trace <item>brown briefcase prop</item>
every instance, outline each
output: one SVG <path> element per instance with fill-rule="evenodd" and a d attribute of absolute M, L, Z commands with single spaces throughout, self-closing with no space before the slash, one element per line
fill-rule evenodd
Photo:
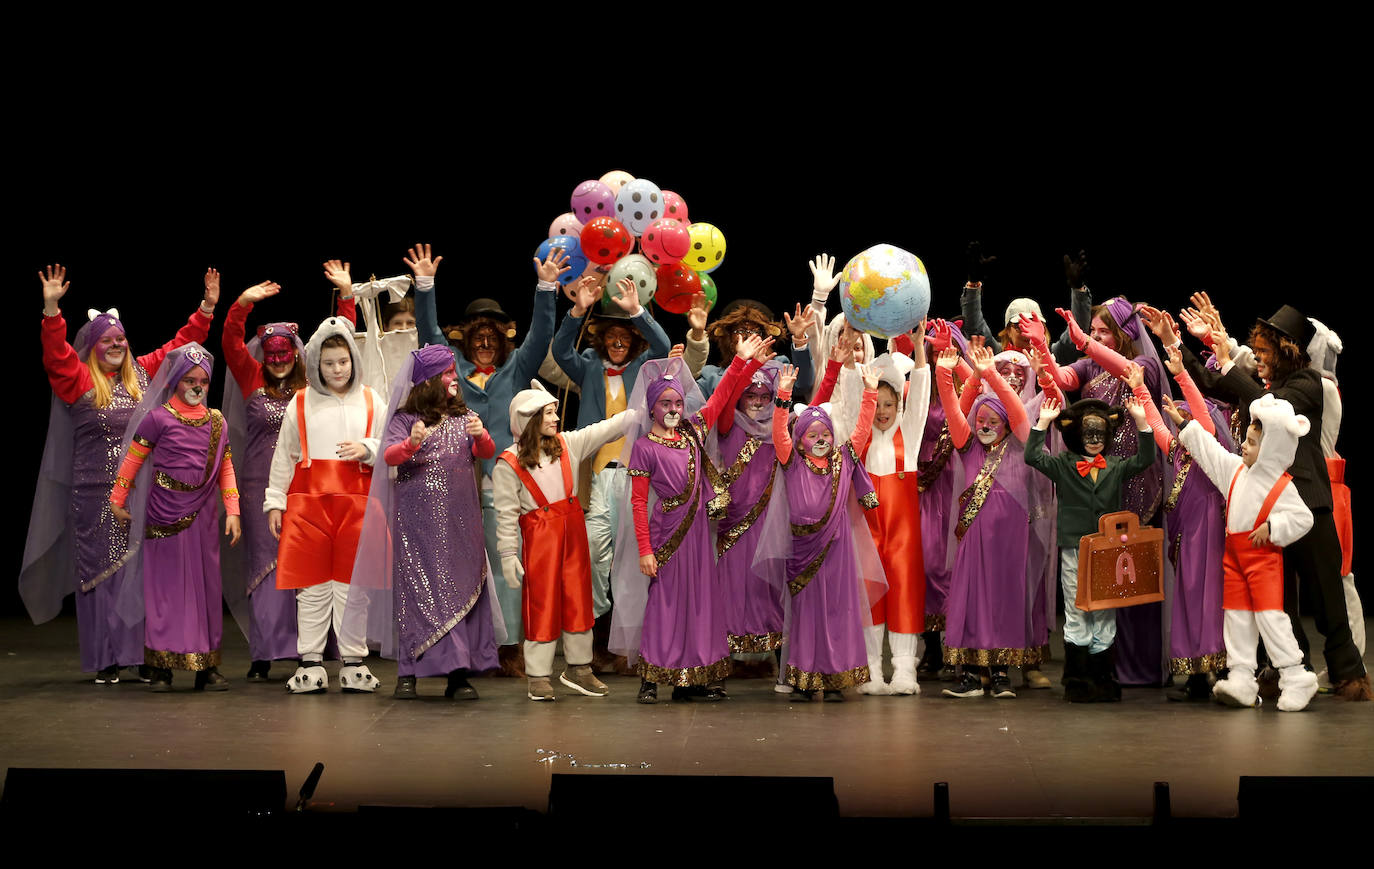
<path fill-rule="evenodd" d="M 1080 537 L 1077 592 L 1075 604 L 1080 610 L 1092 611 L 1163 601 L 1163 551 L 1164 531 L 1158 528 L 1140 527 L 1138 516 L 1128 510 L 1104 515 L 1099 519 L 1099 533 Z"/>

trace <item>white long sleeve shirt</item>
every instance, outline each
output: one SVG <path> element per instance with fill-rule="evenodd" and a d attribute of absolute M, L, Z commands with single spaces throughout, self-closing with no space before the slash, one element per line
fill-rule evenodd
<path fill-rule="evenodd" d="M 1227 508 L 1227 533 L 1249 533 L 1254 527 L 1261 507 L 1276 482 L 1291 462 L 1293 450 L 1288 450 L 1288 461 L 1284 463 L 1282 455 L 1266 454 L 1266 445 L 1262 440 L 1259 456 L 1253 466 L 1247 469 L 1241 457 L 1228 451 L 1198 423 L 1190 421 L 1180 429 L 1178 437 L 1197 465 L 1223 494 L 1231 492 Z M 1302 500 L 1291 481 L 1282 490 L 1268 517 L 1270 525 L 1270 541 L 1275 545 L 1284 547 L 1302 538 L 1314 524 L 1312 513 Z M 1231 484 L 1238 468 L 1240 473 L 1232 490 Z M 1266 430 L 1265 439 L 1271 435 Z"/>
<path fill-rule="evenodd" d="M 331 393 L 325 394 L 313 388 L 304 388 L 308 449 L 311 460 L 338 460 L 338 444 L 348 441 L 358 441 L 369 451 L 362 464 L 374 465 L 380 444 L 380 430 L 385 420 L 387 405 L 370 387 L 363 386 L 342 396 Z M 296 398 L 286 408 L 270 471 L 264 502 L 264 512 L 286 509 L 286 495 L 301 455 Z M 373 413 L 371 428 L 367 427 L 366 393 L 372 393 Z"/>

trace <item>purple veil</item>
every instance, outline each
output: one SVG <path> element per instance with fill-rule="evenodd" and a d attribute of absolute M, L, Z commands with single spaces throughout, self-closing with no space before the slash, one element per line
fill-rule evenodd
<path fill-rule="evenodd" d="M 611 577 L 614 600 L 609 646 L 613 652 L 626 655 L 631 664 L 637 662 L 650 579 L 640 572 L 638 550 L 631 500 L 631 486 L 627 483 L 624 489 L 619 513 Z M 633 446 L 652 429 L 652 420 L 648 398 L 652 386 L 656 395 L 664 387 L 656 381 L 675 380 L 673 388 L 681 390 L 684 401 L 684 416 L 680 428 L 685 433 L 693 418 L 707 402 L 681 358 L 647 359 L 635 379 L 635 385 L 627 401 L 627 419 L 624 429 L 624 444 L 619 460 L 622 466 L 628 467 Z M 658 499 L 650 487 L 649 508 L 651 513 Z M 699 485 L 710 485 L 710 473 L 699 476 Z M 702 460 L 710 461 L 703 449 Z"/>
<path fill-rule="evenodd" d="M 381 453 L 385 450 L 385 434 L 393 418 L 409 396 L 418 363 L 424 371 L 425 361 L 417 359 L 428 347 L 410 352 L 400 369 L 395 372 L 385 415 L 376 430 L 383 433 L 370 485 L 368 501 L 351 581 L 345 618 L 365 620 L 369 646 L 378 649 L 383 657 L 397 659 L 399 646 L 399 627 L 395 613 L 393 593 L 394 548 L 392 542 L 392 519 L 395 515 L 395 488 L 396 468 L 386 464 Z M 484 593 L 488 597 L 497 645 L 506 645 L 507 635 L 489 561 L 484 567 L 486 582 Z M 430 345 L 445 356 L 444 369 L 453 363 L 452 356 L 447 347 Z"/>

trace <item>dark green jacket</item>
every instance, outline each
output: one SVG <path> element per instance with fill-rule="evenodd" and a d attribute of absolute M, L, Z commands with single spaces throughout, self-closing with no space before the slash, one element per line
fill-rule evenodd
<path fill-rule="evenodd" d="M 1025 462 L 1052 480 L 1057 486 L 1057 545 L 1061 548 L 1077 549 L 1081 536 L 1098 533 L 1098 518 L 1108 513 L 1120 511 L 1122 491 L 1127 479 L 1152 465 L 1156 456 L 1156 447 L 1152 432 L 1138 432 L 1138 453 L 1128 458 L 1106 456 L 1107 468 L 1099 472 L 1096 484 L 1089 476 L 1080 476 L 1075 464 L 1086 457 L 1067 451 L 1052 456 L 1044 450 L 1046 432 L 1032 428 L 1025 444 Z"/>

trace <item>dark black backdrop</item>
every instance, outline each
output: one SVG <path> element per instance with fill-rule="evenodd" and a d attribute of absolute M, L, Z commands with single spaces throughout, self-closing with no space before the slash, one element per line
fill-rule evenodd
<path fill-rule="evenodd" d="M 17 574 L 49 394 L 39 360 L 39 266 L 58 260 L 68 266 L 72 288 L 64 304 L 73 332 L 87 307 L 119 306 L 136 353 L 168 338 L 196 306 L 207 265 L 221 270 L 225 288 L 209 347 L 218 354 L 223 313 L 242 288 L 268 278 L 283 284 L 283 295 L 259 307 L 253 318 L 296 319 L 307 333 L 330 309 L 330 292 L 318 265 L 331 256 L 351 260 L 355 278 L 400 273 L 407 244 L 429 240 L 445 258 L 440 273 L 440 319 L 453 319 L 473 295 L 495 296 L 526 320 L 534 277 L 529 257 L 577 183 L 618 167 L 684 195 L 694 220 L 716 223 L 728 238 L 728 254 L 715 276 L 724 300 L 748 294 L 783 308 L 809 296 L 808 258 L 824 250 L 843 260 L 882 240 L 922 256 L 933 279 L 935 314 L 956 314 L 964 245 L 977 237 L 1000 262 L 987 281 L 986 313 L 995 322 L 1012 296 L 1032 295 L 1048 310 L 1067 301 L 1059 257 L 1082 246 L 1091 254 L 1095 298 L 1120 294 L 1177 310 L 1193 289 L 1208 289 L 1234 331 L 1289 301 L 1341 331 L 1348 346 L 1357 345 L 1354 260 L 1360 233 L 1336 204 L 1360 177 L 1340 136 L 1311 137 L 1336 98 L 1233 80 L 1164 82 L 1148 74 L 1104 83 L 1086 69 L 1056 84 L 1030 84 L 1008 67 L 993 90 L 961 92 L 970 82 L 945 73 L 918 101 L 909 82 L 891 99 L 832 80 L 815 100 L 781 97 L 776 75 L 714 93 L 714 105 L 689 101 L 681 112 L 656 112 L 638 96 L 624 111 L 593 115 L 555 100 L 540 105 L 548 81 L 511 93 L 478 86 L 470 63 L 431 93 L 376 81 L 321 98 L 305 78 L 226 77 L 178 90 L 174 68 L 124 91 L 94 75 L 83 90 L 36 90 L 13 109 L 3 285 L 9 294 L 17 352 L 13 356 L 12 515 L 6 533 L 7 574 Z M 1344 392 L 1350 409 L 1362 389 L 1347 361 Z M 681 316 L 660 315 L 675 338 L 686 328 Z M 1348 409 L 1344 445 L 1353 454 L 1355 414 Z M 20 609 L 11 584 L 0 599 L 7 614 Z M 1357 494 L 1364 475 L 1352 455 Z"/>

